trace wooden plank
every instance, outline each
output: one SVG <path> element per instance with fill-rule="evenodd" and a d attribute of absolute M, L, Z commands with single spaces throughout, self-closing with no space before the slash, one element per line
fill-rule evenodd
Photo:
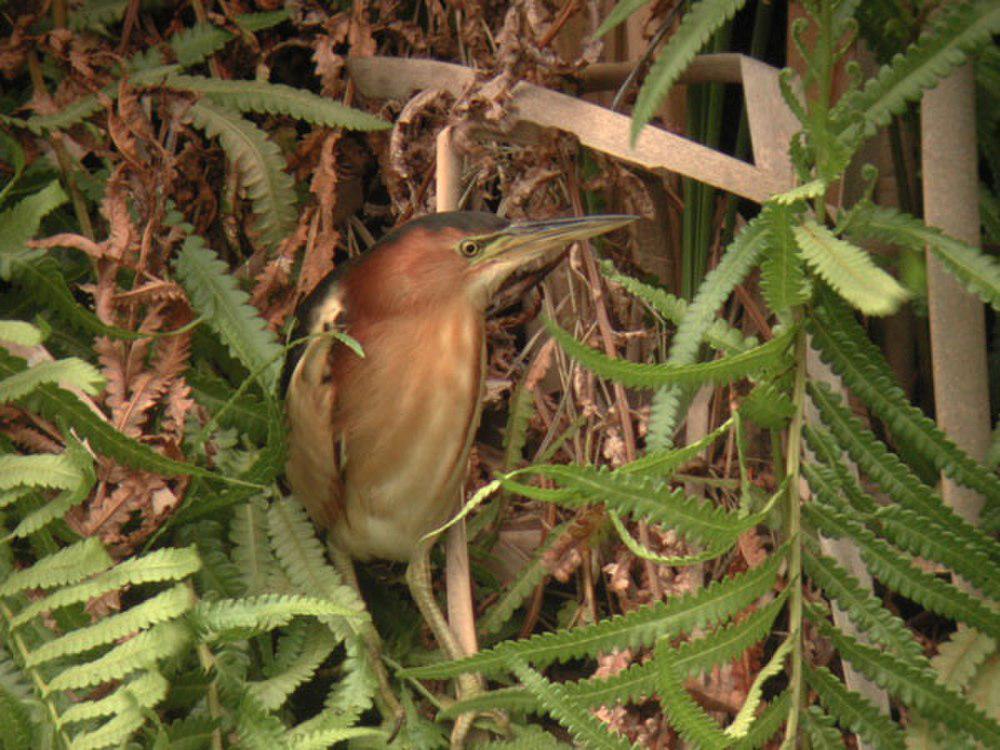
<path fill-rule="evenodd" d="M 682 174 L 751 200 L 762 202 L 772 195 L 790 189 L 793 183 L 784 167 L 775 170 L 749 164 L 677 135 L 652 126 L 643 129 L 634 149 L 629 144 L 630 118 L 574 97 L 522 82 L 515 86 L 511 94 L 510 113 L 512 121 L 557 129 L 575 136 L 584 145 L 653 172 L 670 172 Z M 376 57 L 348 58 L 348 68 L 361 93 L 372 98 L 407 99 L 414 91 L 430 89 L 445 90 L 458 97 L 476 82 L 476 71 L 463 66 L 429 60 Z M 712 55 L 709 64 L 726 75 L 731 75 L 733 65 L 742 59 L 739 55 Z"/>

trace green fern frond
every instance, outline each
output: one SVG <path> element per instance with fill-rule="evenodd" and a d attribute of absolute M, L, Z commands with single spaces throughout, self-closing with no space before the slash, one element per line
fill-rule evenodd
<path fill-rule="evenodd" d="M 254 498 L 234 509 L 229 538 L 233 542 L 232 559 L 237 568 L 245 586 L 244 590 L 247 595 L 253 596 L 267 592 L 271 575 L 276 563 L 268 542 L 266 509 L 264 503 L 258 498 Z"/>
<path fill-rule="evenodd" d="M 1000 263 L 993 257 L 926 224 L 913 216 L 887 208 L 866 203 L 853 210 L 847 230 L 852 236 L 874 239 L 909 248 L 921 254 L 927 246 L 944 265 L 966 288 L 995 309 L 1000 311 Z"/>
<path fill-rule="evenodd" d="M 556 661 L 563 661 L 588 655 L 592 656 L 617 648 L 631 648 L 651 645 L 659 635 L 673 635 L 726 620 L 749 605 L 773 587 L 785 551 L 779 550 L 763 565 L 741 574 L 712 584 L 697 593 L 678 597 L 667 603 L 659 603 L 588 626 L 536 635 L 522 641 L 508 641 L 466 659 L 403 670 L 401 674 L 416 678 L 449 678 L 468 671 L 476 671 L 491 674 L 508 670 L 511 659 L 519 659 L 540 666 Z"/>
<path fill-rule="evenodd" d="M 45 454 L 26 456 L 0 456 L 0 471 L 11 471 L 11 475 L 0 481 L 0 488 L 4 488 L 5 480 L 31 486 L 57 488 L 63 491 L 23 517 L 7 538 L 24 538 L 64 515 L 69 509 L 85 500 L 96 480 L 92 457 L 86 449 L 72 438 L 68 436 L 66 449 L 60 454 Z M 22 487 L 14 493 L 20 497 Z M 0 506 L 6 505 L 6 502 L 0 502 Z"/>
<path fill-rule="evenodd" d="M 43 558 L 30 567 L 11 573 L 0 585 L 0 596 L 7 597 L 29 589 L 40 588 L 46 589 L 73 583 L 110 567 L 114 563 L 97 538 L 87 538 L 59 550 Z M 2 460 L 10 456 L 0 456 L 0 477 L 4 471 Z"/>
<path fill-rule="evenodd" d="M 698 364 L 645 364 L 610 357 L 585 345 L 547 318 L 544 322 L 549 333 L 569 355 L 599 376 L 611 379 L 633 388 L 651 389 L 672 386 L 694 387 L 707 383 L 728 383 L 767 370 L 779 370 L 784 363 L 795 329 L 787 329 L 765 343 L 740 353 Z"/>
<path fill-rule="evenodd" d="M 882 645 L 893 653 L 897 658 L 918 668 L 928 665 L 923 650 L 903 621 L 884 606 L 871 592 L 863 587 L 857 579 L 845 570 L 833 559 L 821 554 L 814 542 L 810 541 L 803 557 L 803 567 L 810 579 L 822 588 L 826 595 L 836 601 L 840 607 L 869 639 Z"/>
<path fill-rule="evenodd" d="M 157 671 L 147 671 L 128 681 L 109 695 L 103 698 L 79 702 L 68 708 L 60 717 L 60 724 L 64 726 L 92 719 L 120 714 L 137 705 L 146 708 L 151 708 L 161 702 L 167 693 L 169 682 Z"/>
<path fill-rule="evenodd" d="M 203 62 L 216 53 L 220 51 L 232 40 L 239 37 L 226 30 L 208 23 L 196 22 L 192 26 L 184 27 L 168 38 L 167 42 L 180 68 L 186 68 Z M 272 27 L 288 19 L 290 14 L 283 9 L 276 11 L 243 14 L 229 17 L 241 29 L 251 33 Z M 129 77 L 164 65 L 166 59 L 158 47 L 150 47 L 134 54 L 125 61 Z"/>
<path fill-rule="evenodd" d="M 733 741 L 724 733 L 720 727 L 694 700 L 683 685 L 683 673 L 676 663 L 676 655 L 667 638 L 661 638 L 657 644 L 653 663 L 656 667 L 656 687 L 662 709 L 672 725 L 683 739 L 697 747 L 707 750 L 725 750 Z"/>
<path fill-rule="evenodd" d="M 644 283 L 633 277 L 618 271 L 610 260 L 601 260 L 600 267 L 602 274 L 611 281 L 621 286 L 627 291 L 645 302 L 664 319 L 675 324 L 680 324 L 687 314 L 688 304 L 685 300 L 672 294 L 661 288 Z M 704 340 L 708 345 L 717 350 L 732 354 L 742 352 L 759 344 L 755 336 L 745 337 L 740 331 L 721 319 L 716 319 L 704 330 Z"/>
<path fill-rule="evenodd" d="M 37 746 L 36 731 L 37 722 L 33 720 L 31 711 L 27 705 L 0 685 L 0 725 L 5 729 L 0 739 L 0 746 L 6 750 L 18 750 L 29 747 Z"/>
<path fill-rule="evenodd" d="M 107 26 L 121 21 L 129 0 L 86 0 L 82 5 L 69 13 L 67 19 L 67 25 L 70 30 L 78 32 L 90 30 L 107 32 Z"/>
<path fill-rule="evenodd" d="M 26 243 L 37 234 L 43 218 L 66 202 L 68 198 L 58 182 L 51 182 L 45 187 L 24 198 L 12 207 L 0 212 L 0 236 L 4 236 L 4 247 L 0 254 L 0 278 L 9 279 L 11 275 L 11 264 L 23 259 Z"/>
<path fill-rule="evenodd" d="M 239 287 L 235 278 L 229 274 L 226 266 L 198 235 L 190 234 L 185 240 L 175 263 L 176 271 L 190 297 L 193 306 L 241 363 L 252 373 L 260 373 L 262 388 L 267 395 L 273 394 L 279 378 L 283 352 L 275 337 L 267 328 L 263 320 L 249 302 L 249 296 Z"/>
<path fill-rule="evenodd" d="M 931 659 L 931 665 L 938 675 L 939 682 L 958 690 L 964 690 L 972 681 L 979 669 L 992 654 L 996 653 L 998 644 L 996 640 L 974 629 L 959 626 L 955 633 L 948 639 L 939 643 L 937 647 L 938 653 Z"/>
<path fill-rule="evenodd" d="M 249 683 L 248 689 L 261 705 L 268 710 L 275 710 L 281 707 L 296 688 L 310 679 L 319 667 L 337 645 L 337 641 L 328 628 L 317 623 L 307 623 L 305 627 L 303 641 L 299 642 L 300 647 L 291 659 L 283 654 L 279 645 L 279 657 L 276 661 L 273 674 L 265 680 Z"/>
<path fill-rule="evenodd" d="M 805 272 L 792 229 L 791 212 L 786 206 L 776 205 L 768 208 L 765 219 L 768 227 L 768 246 L 761 264 L 761 290 L 770 308 L 781 314 L 786 314 L 794 307 L 804 304 L 811 298 L 812 286 Z"/>
<path fill-rule="evenodd" d="M 356 718 L 370 706 L 378 685 L 373 666 L 363 639 L 366 629 L 372 627 L 370 617 L 363 603 L 354 589 L 343 584 L 338 573 L 326 560 L 325 553 L 315 534 L 315 529 L 301 504 L 285 498 L 273 502 L 268 512 L 268 532 L 274 554 L 291 583 L 297 590 L 325 597 L 350 611 L 349 617 L 326 617 L 321 619 L 344 643 L 347 656 L 344 664 L 346 672 L 339 685 L 335 686 L 326 699 L 325 706 L 333 714 Z"/>
<path fill-rule="evenodd" d="M 274 629 L 289 622 L 296 616 L 335 617 L 349 617 L 354 614 L 350 608 L 340 606 L 325 598 L 296 595 L 264 594 L 260 596 L 198 603 L 191 615 L 192 621 L 207 640 L 224 636 L 231 631 L 252 630 L 262 632 Z"/>
<path fill-rule="evenodd" d="M 300 591 L 335 602 L 344 610 L 351 631 L 356 632 L 368 618 L 364 604 L 354 589 L 343 584 L 338 573 L 327 561 L 324 551 L 316 536 L 314 527 L 300 504 L 287 498 L 273 502 L 268 512 L 268 531 L 274 553 L 292 584 Z"/>
<path fill-rule="evenodd" d="M 380 118 L 304 90 L 284 85 L 262 81 L 244 81 L 176 75 L 167 79 L 166 85 L 171 88 L 199 93 L 221 107 L 237 111 L 286 115 L 318 125 L 365 131 L 384 130 L 393 126 Z"/>
<path fill-rule="evenodd" d="M 551 531 L 541 545 L 533 551 L 531 559 L 518 574 L 516 579 L 504 587 L 500 597 L 481 617 L 477 618 L 477 625 L 480 632 L 487 635 L 497 633 L 509 621 L 513 614 L 527 599 L 551 572 L 550 565 L 546 560 L 547 554 L 573 527 L 572 522 L 565 522 Z"/>
<path fill-rule="evenodd" d="M 674 365 L 687 365 L 695 362 L 706 333 L 716 320 L 716 314 L 733 290 L 753 268 L 766 244 L 766 227 L 759 217 L 750 222 L 732 242 L 715 268 L 707 273 L 673 338 L 667 364 Z M 646 446 L 652 450 L 669 447 L 680 415 L 682 392 L 679 388 L 665 388 L 656 392 L 652 401 Z"/>
<path fill-rule="evenodd" d="M 16 374 L 0 380 L 0 405 L 23 397 L 45 382 L 59 384 L 65 387 L 75 387 L 92 396 L 100 392 L 104 382 L 103 375 L 92 365 L 73 356 L 65 359 L 39 362 Z"/>
<path fill-rule="evenodd" d="M 557 497 L 560 503 L 571 506 L 603 503 L 612 509 L 667 526 L 674 526 L 682 533 L 707 545 L 714 546 L 733 543 L 740 534 L 763 520 L 771 508 L 749 516 L 742 517 L 694 497 L 689 497 L 682 488 L 673 489 L 662 487 L 642 477 L 620 473 L 613 473 L 585 466 L 555 465 L 537 465 L 525 470 L 556 481 L 572 493 Z M 536 493 L 536 488 L 520 485 L 520 493 L 534 499 L 547 500 L 548 495 Z"/>
<path fill-rule="evenodd" d="M 771 700 L 752 725 L 747 735 L 732 745 L 735 750 L 756 750 L 764 746 L 779 730 L 784 724 L 789 713 L 791 702 L 790 691 L 786 690 Z"/>
<path fill-rule="evenodd" d="M 170 477 L 182 475 L 189 475 L 244 486 L 248 486 L 248 482 L 210 471 L 194 465 L 170 459 L 156 452 L 147 446 L 126 436 L 93 411 L 75 395 L 49 384 L 43 384 L 35 389 L 29 397 L 33 411 L 56 422 L 61 422 L 77 431 L 82 438 L 86 438 L 93 449 L 126 465 Z M 0 378 L 22 372 L 27 366 L 23 359 L 11 356 L 4 350 L 0 348 Z"/>
<path fill-rule="evenodd" d="M 159 623 L 175 619 L 189 610 L 194 605 L 194 595 L 185 584 L 179 584 L 158 594 L 123 612 L 109 616 L 92 625 L 71 631 L 62 636 L 43 644 L 28 654 L 25 660 L 26 666 L 33 667 L 66 655 L 82 653 L 97 646 L 113 642 L 121 638 Z"/>
<path fill-rule="evenodd" d="M 514 713 L 525 713 L 544 714 L 544 710 L 535 697 L 523 687 L 498 688 L 488 692 L 460 699 L 442 708 L 438 714 L 438 719 L 453 719 L 464 713 L 486 712 L 492 710 L 499 710 Z"/>
<path fill-rule="evenodd" d="M 104 87 L 99 95 L 93 94 L 85 96 L 61 107 L 58 112 L 46 115 L 35 115 L 25 121 L 26 127 L 36 136 L 57 130 L 66 130 L 85 121 L 89 117 L 105 108 L 101 101 L 116 100 L 119 92 L 119 85 L 117 81 Z M 129 81 L 134 87 L 159 85 L 177 66 L 162 65 L 141 70 L 137 70 L 129 74 Z"/>
<path fill-rule="evenodd" d="M 153 668 L 159 662 L 181 654 L 190 647 L 192 636 L 190 629 L 179 621 L 168 621 L 153 626 L 118 645 L 94 660 L 68 667 L 54 677 L 48 684 L 51 691 L 79 690 L 121 679 L 136 671 Z"/>
<path fill-rule="evenodd" d="M 958 691 L 965 691 L 968 699 L 981 708 L 989 716 L 997 718 L 996 701 L 987 696 L 975 695 L 975 681 L 985 676 L 992 692 L 995 693 L 996 679 L 990 680 L 989 667 L 990 663 L 999 663 L 995 656 L 997 641 L 972 629 L 960 625 L 956 632 L 948 639 L 938 644 L 938 652 L 931 661 L 939 682 Z M 908 749 L 936 748 L 948 746 L 963 747 L 973 750 L 981 746 L 967 740 L 960 745 L 954 734 L 943 730 L 925 719 L 916 710 L 907 716 L 906 735 Z"/>
<path fill-rule="evenodd" d="M 523 380 L 516 387 L 509 400 L 509 415 L 503 436 L 503 443 L 504 459 L 503 466 L 506 471 L 515 468 L 524 460 L 523 452 L 531 419 L 535 412 L 533 392 L 525 387 Z"/>
<path fill-rule="evenodd" d="M 146 718 L 142 711 L 136 706 L 118 714 L 95 730 L 74 736 L 70 746 L 71 750 L 97 750 L 122 744 L 137 730 L 145 723 Z"/>
<path fill-rule="evenodd" d="M 169 38 L 168 43 L 178 63 L 184 68 L 199 64 L 223 49 L 233 36 L 230 32 L 208 23 L 198 22 L 191 26 L 183 28 Z"/>
<path fill-rule="evenodd" d="M 836 727 L 835 720 L 822 711 L 818 705 L 812 705 L 800 714 L 803 728 L 808 735 L 811 749 L 820 750 L 844 750 L 844 742 L 840 732 Z"/>
<path fill-rule="evenodd" d="M 785 428 L 794 415 L 794 407 L 788 389 L 782 386 L 780 382 L 765 380 L 753 388 L 740 404 L 740 414 L 762 428 L 779 431 Z"/>
<path fill-rule="evenodd" d="M 514 659 L 510 666 L 518 678 L 539 702 L 546 708 L 550 715 L 562 724 L 575 738 L 585 746 L 597 750 L 617 750 L 633 747 L 626 739 L 610 731 L 608 726 L 599 721 L 592 713 L 577 704 L 566 696 L 561 686 L 546 679 L 520 659 Z"/>
<path fill-rule="evenodd" d="M 893 115 L 901 114 L 908 102 L 918 100 L 925 90 L 930 89 L 966 60 L 967 55 L 990 42 L 993 35 L 1000 32 L 1000 8 L 990 0 L 974 0 L 945 6 L 939 18 L 931 22 L 921 37 L 902 54 L 898 54 L 861 90 L 848 95 L 835 109 L 832 120 L 852 122 L 840 138 L 850 143 L 869 137 L 880 127 L 886 126 Z"/>
<path fill-rule="evenodd" d="M 825 227 L 810 219 L 792 227 L 792 231 L 805 260 L 836 292 L 865 314 L 882 316 L 890 314 L 909 298 L 908 292 L 891 276 L 874 264 L 867 252 L 837 237 Z"/>
<path fill-rule="evenodd" d="M 69 510 L 83 502 L 89 495 L 95 480 L 95 476 L 92 469 L 88 467 L 81 472 L 81 479 L 77 486 L 63 491 L 23 518 L 11 532 L 8 538 L 13 539 L 22 539 L 34 533 L 57 519 L 64 517 Z"/>
<path fill-rule="evenodd" d="M 615 7 L 607 16 L 592 36 L 596 39 L 602 37 L 609 31 L 622 23 L 641 8 L 650 2 L 650 0 L 619 0 Z"/>
<path fill-rule="evenodd" d="M 630 134 L 633 146 L 641 130 L 653 117 L 674 84 L 702 47 L 706 44 L 713 34 L 735 15 L 745 5 L 745 0 L 699 0 L 685 13 L 677 30 L 657 56 L 640 89 L 633 112 Z"/>
<path fill-rule="evenodd" d="M 297 216 L 294 181 L 286 171 L 285 160 L 278 147 L 257 126 L 228 109 L 201 99 L 190 107 L 188 115 L 193 125 L 202 130 L 210 137 L 219 139 L 221 146 L 240 175 L 242 186 L 253 203 L 253 209 L 258 218 L 256 228 L 263 243 L 270 247 L 276 246 L 294 229 Z"/>
<path fill-rule="evenodd" d="M 235 38 L 230 32 L 210 24 L 199 22 L 178 32 L 170 37 L 169 44 L 179 64 L 183 67 L 189 67 L 203 62 L 212 55 L 222 50 L 229 41 Z M 235 24 L 251 32 L 255 32 L 265 30 L 281 23 L 289 18 L 288 10 L 282 9 L 276 11 L 241 14 L 234 18 Z"/>
<path fill-rule="evenodd" d="M 859 548 L 861 555 L 872 574 L 889 587 L 936 613 L 959 622 L 964 622 L 993 637 L 1000 637 L 1000 621 L 988 606 L 949 583 L 912 565 L 907 557 L 879 538 L 861 524 L 823 503 L 810 503 L 803 508 L 806 517 L 826 534 L 835 537 L 849 536 Z"/>
<path fill-rule="evenodd" d="M 771 197 L 770 200 L 778 206 L 790 206 L 808 200 L 817 198 L 825 194 L 829 185 L 821 178 L 817 178 L 796 186 L 789 190 Z"/>
<path fill-rule="evenodd" d="M 884 536 L 895 545 L 917 556 L 943 564 L 975 586 L 988 596 L 1000 601 L 1000 567 L 976 548 L 966 545 L 938 523 L 924 518 L 910 510 L 897 506 L 885 506 L 875 514 Z"/>
<path fill-rule="evenodd" d="M 844 634 L 829 623 L 824 612 L 814 605 L 806 603 L 804 612 L 819 629 L 822 635 L 829 639 L 840 655 L 871 680 L 919 711 L 927 718 L 940 723 L 954 731 L 968 733 L 988 747 L 1000 745 L 1000 725 L 953 690 L 941 684 L 931 668 L 918 669 Z"/>
<path fill-rule="evenodd" d="M 346 657 L 342 667 L 342 675 L 340 681 L 332 688 L 324 702 L 324 709 L 332 715 L 340 717 L 345 724 L 355 724 L 360 717 L 372 704 L 378 688 L 378 681 L 366 648 L 360 637 L 354 636 L 344 640 L 344 645 Z"/>
<path fill-rule="evenodd" d="M 803 464 L 803 471 L 811 487 L 818 493 L 825 491 L 832 497 L 841 494 L 858 513 L 864 516 L 873 515 L 879 507 L 874 500 L 860 485 L 857 478 L 846 466 L 843 451 L 830 431 L 820 426 L 807 426 L 804 432 L 809 449 L 814 452 L 816 460 Z"/>
<path fill-rule="evenodd" d="M 272 28 L 290 19 L 293 16 L 287 8 L 281 8 L 277 10 L 248 13 L 236 16 L 234 20 L 239 27 L 248 31 L 254 33 Z"/>
<path fill-rule="evenodd" d="M 663 565 L 675 567 L 683 567 L 705 562 L 712 559 L 718 558 L 726 553 L 731 546 L 730 542 L 708 547 L 690 554 L 680 555 L 664 555 L 658 554 L 636 540 L 626 526 L 617 512 L 609 509 L 608 515 L 616 532 L 629 551 L 638 558 L 651 561 L 658 565 Z"/>
<path fill-rule="evenodd" d="M 170 748 L 180 748 L 186 750 L 201 750 L 210 746 L 214 734 L 219 728 L 220 721 L 207 716 L 187 716 L 170 722 L 166 727 L 161 728 L 156 741 Z"/>
<path fill-rule="evenodd" d="M 23 321 L 11 320 L 0 320 L 0 345 L 13 344 L 28 347 L 40 345 L 44 339 L 42 331 L 35 326 Z"/>
<path fill-rule="evenodd" d="M 541 727 L 533 724 L 511 726 L 511 735 L 508 739 L 496 740 L 477 745 L 477 750 L 570 750 L 573 746 L 559 741 L 551 734 Z"/>
<path fill-rule="evenodd" d="M 335 744 L 355 740 L 377 740 L 386 741 L 386 735 L 379 730 L 367 727 L 332 727 L 309 729 L 303 729 L 299 726 L 292 729 L 287 733 L 281 746 L 290 750 L 324 750 Z"/>
<path fill-rule="evenodd" d="M 999 553 L 992 539 L 957 515 L 941 501 L 940 497 L 924 484 L 844 406 L 839 396 L 824 384 L 809 383 L 809 391 L 813 401 L 819 410 L 823 421 L 835 436 L 838 442 L 864 472 L 900 504 L 921 515 L 933 519 L 965 544 L 996 561 Z"/>
<path fill-rule="evenodd" d="M 905 750 L 906 745 L 903 733 L 897 724 L 883 714 L 865 697 L 849 690 L 825 667 L 821 666 L 814 668 L 804 663 L 804 676 L 808 684 L 817 692 L 820 701 L 842 727 L 854 732 L 880 750 Z"/>
<path fill-rule="evenodd" d="M 673 649 L 673 662 L 684 676 L 706 672 L 715 667 L 730 662 L 767 637 L 777 617 L 782 610 L 788 597 L 789 589 L 785 589 L 772 600 L 753 611 L 738 622 L 719 628 L 701 638 L 683 644 Z"/>
<path fill-rule="evenodd" d="M 130 558 L 78 584 L 61 588 L 45 597 L 34 601 L 14 616 L 11 621 L 12 627 L 19 627 L 44 612 L 51 612 L 70 605 L 84 602 L 109 592 L 146 583 L 185 579 L 197 571 L 202 565 L 195 548 L 183 548 L 163 548 L 144 555 Z"/>
<path fill-rule="evenodd" d="M 754 717 L 763 698 L 763 686 L 771 678 L 784 671 L 786 659 L 792 651 L 794 642 L 792 637 L 787 637 L 757 674 L 738 713 L 725 731 L 727 736 L 738 739 L 748 737 L 754 724 Z"/>
<path fill-rule="evenodd" d="M 640 475 L 652 478 L 665 479 L 671 476 L 676 469 L 702 454 L 733 427 L 733 420 L 728 420 L 703 438 L 695 442 L 676 449 L 649 451 L 643 456 L 620 467 L 615 473 Z"/>
<path fill-rule="evenodd" d="M 46 257 L 18 259 L 14 261 L 11 268 L 11 276 L 18 284 L 35 297 L 40 305 L 44 305 L 46 312 L 67 323 L 73 328 L 95 335 L 109 336 L 113 338 L 131 340 L 148 339 L 150 334 L 105 324 L 92 312 L 79 303 L 68 285 L 63 271 L 53 257 Z"/>
<path fill-rule="evenodd" d="M 246 690 L 243 694 L 236 708 L 233 722 L 238 740 L 237 746 L 251 750 L 270 750 L 277 748 L 284 747 L 284 740 L 287 730 L 284 724 L 278 716 L 265 710 Z"/>
<path fill-rule="evenodd" d="M 814 309 L 806 325 L 823 358 L 845 382 L 852 392 L 865 401 L 876 415 L 886 424 L 896 439 L 903 441 L 933 463 L 936 468 L 960 483 L 974 489 L 988 497 L 1000 497 L 1000 479 L 958 447 L 918 408 L 912 405 L 905 393 L 896 383 L 888 364 L 877 347 L 871 341 L 849 311 L 827 294 Z"/>

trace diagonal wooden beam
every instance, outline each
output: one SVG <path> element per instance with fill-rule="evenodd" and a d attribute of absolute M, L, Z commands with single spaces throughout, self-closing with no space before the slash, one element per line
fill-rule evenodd
<path fill-rule="evenodd" d="M 589 102 L 525 82 L 516 83 L 511 92 L 508 125 L 554 128 L 575 136 L 581 144 L 653 172 L 679 173 L 760 203 L 775 194 L 786 191 L 794 185 L 785 145 L 798 126 L 780 99 L 777 69 L 738 54 L 704 56 L 691 72 L 689 80 L 707 79 L 744 82 L 755 164 L 750 164 L 652 125 L 643 129 L 634 148 L 629 145 L 630 118 Z M 368 57 L 348 59 L 348 68 L 357 87 L 366 97 L 382 99 L 407 99 L 417 90 L 444 90 L 458 97 L 476 83 L 478 71 L 456 64 L 410 58 Z"/>

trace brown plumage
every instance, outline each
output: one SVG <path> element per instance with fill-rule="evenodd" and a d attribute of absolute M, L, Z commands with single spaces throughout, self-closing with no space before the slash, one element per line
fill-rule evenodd
<path fill-rule="evenodd" d="M 357 559 L 381 558 L 408 561 L 419 538 L 446 522 L 456 507 L 480 408 L 484 371 L 484 312 L 489 300 L 486 276 L 473 278 L 468 262 L 454 248 L 466 234 L 502 230 L 508 223 L 490 214 L 461 214 L 462 225 L 441 224 L 442 215 L 432 215 L 386 237 L 370 253 L 320 290 L 320 298 L 302 314 L 305 331 L 316 334 L 334 328 L 350 334 L 363 346 L 364 359 L 344 344 L 330 338 L 317 338 L 308 344 L 293 373 L 289 389 L 288 408 L 291 431 L 287 471 L 291 486 L 317 523 L 331 531 L 333 543 Z"/>
<path fill-rule="evenodd" d="M 418 606 L 451 659 L 463 655 L 432 595 L 426 535 L 448 521 L 458 508 L 470 450 L 479 421 L 485 370 L 485 312 L 492 296 L 512 272 L 553 258 L 571 241 L 610 231 L 633 220 L 626 216 L 598 216 L 513 224 L 490 213 L 450 212 L 419 218 L 388 234 L 367 253 L 327 278 L 301 308 L 297 336 L 311 335 L 292 370 L 286 398 L 290 432 L 287 476 L 293 491 L 317 523 L 329 530 L 335 558 L 350 580 L 353 576 L 350 559 L 383 558 L 410 562 L 406 578 Z M 363 347 L 364 357 L 324 331 L 348 333 Z M 398 716 L 399 710 L 382 669 L 383 702 Z M 374 656 L 378 652 L 377 634 L 366 636 Z"/>

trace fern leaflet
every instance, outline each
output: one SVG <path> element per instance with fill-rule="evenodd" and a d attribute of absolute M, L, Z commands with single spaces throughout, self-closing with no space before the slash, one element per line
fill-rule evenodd
<path fill-rule="evenodd" d="M 680 75 L 715 32 L 734 16 L 739 9 L 745 4 L 745 0 L 699 0 L 684 15 L 678 29 L 657 56 L 640 89 L 632 115 L 631 140 L 633 146 L 642 128 L 650 121 Z"/>
<path fill-rule="evenodd" d="M 293 88 L 289 86 L 261 81 L 242 81 L 175 75 L 166 80 L 167 87 L 200 93 L 219 106 L 237 111 L 288 115 L 317 125 L 367 131 L 391 128 L 391 124 L 374 116 L 304 90 Z"/>
<path fill-rule="evenodd" d="M 727 383 L 766 370 L 780 369 L 783 364 L 795 329 L 786 329 L 767 342 L 756 347 L 724 358 L 697 364 L 644 364 L 610 357 L 585 345 L 551 321 L 545 320 L 549 332 L 572 357 L 599 376 L 611 379 L 630 387 L 648 389 L 672 386 L 696 386 L 706 383 Z"/>
<path fill-rule="evenodd" d="M 240 174 L 242 185 L 253 204 L 254 213 L 259 217 L 257 229 L 264 244 L 270 247 L 278 245 L 294 228 L 296 219 L 295 188 L 292 178 L 285 170 L 285 160 L 277 146 L 257 127 L 234 112 L 205 100 L 193 104 L 188 111 L 192 124 L 205 132 L 209 137 L 218 138 L 229 159 Z"/>
<path fill-rule="evenodd" d="M 835 291 L 864 313 L 870 315 L 888 315 L 895 311 L 908 297 L 908 292 L 891 276 L 874 264 L 867 252 L 837 237 L 829 230 L 812 220 L 807 220 L 793 227 L 792 231 L 804 258 Z"/>
<path fill-rule="evenodd" d="M 420 679 L 452 677 L 467 671 L 479 671 L 487 674 L 501 672 L 508 668 L 511 660 L 517 658 L 538 665 L 596 654 L 615 648 L 649 646 L 661 635 L 673 635 L 727 619 L 753 602 L 774 585 L 784 553 L 779 550 L 764 564 L 745 573 L 714 583 L 697 593 L 680 597 L 608 619 L 596 624 L 573 629 L 537 635 L 525 640 L 504 642 L 493 648 L 462 660 L 407 669 L 402 674 Z"/>
<path fill-rule="evenodd" d="M 279 378 L 283 350 L 256 311 L 249 303 L 249 296 L 238 287 L 236 280 L 230 275 L 225 265 L 200 237 L 191 233 L 185 240 L 175 264 L 176 271 L 190 296 L 193 306 L 225 343 L 237 359 L 252 373 L 260 372 L 263 391 L 269 395 L 274 392 Z"/>

